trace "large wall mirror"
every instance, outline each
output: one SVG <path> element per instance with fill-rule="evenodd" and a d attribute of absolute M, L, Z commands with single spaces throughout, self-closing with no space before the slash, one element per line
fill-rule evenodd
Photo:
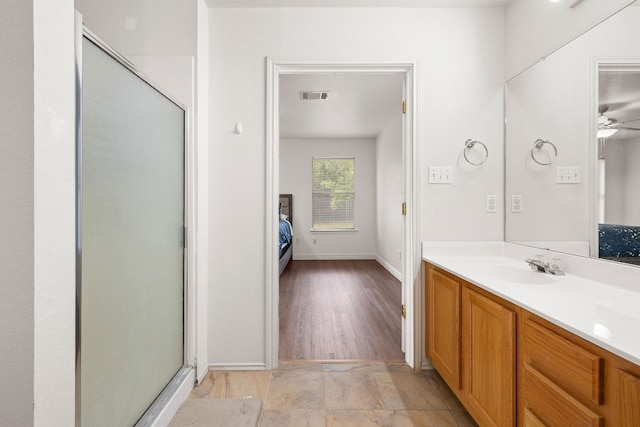
<path fill-rule="evenodd" d="M 569 253 L 637 264 L 640 257 L 640 119 L 640 2 L 637 1 L 510 80 L 506 83 L 505 212 L 505 241 Z"/>

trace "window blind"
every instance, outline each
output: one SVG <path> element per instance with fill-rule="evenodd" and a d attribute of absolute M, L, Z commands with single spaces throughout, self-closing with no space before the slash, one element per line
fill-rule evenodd
<path fill-rule="evenodd" d="M 345 157 L 341 158 L 312 158 L 312 198 L 313 202 L 312 213 L 312 228 L 320 230 L 334 230 L 355 229 L 354 214 L 355 188 L 355 157 Z"/>

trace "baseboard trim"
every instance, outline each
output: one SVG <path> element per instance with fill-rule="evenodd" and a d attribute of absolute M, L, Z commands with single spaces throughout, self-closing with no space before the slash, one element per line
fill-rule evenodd
<path fill-rule="evenodd" d="M 391 274 L 398 280 L 402 283 L 402 273 L 396 269 L 389 263 L 381 257 L 380 256 L 376 256 L 376 261 L 380 264 Z"/>
<path fill-rule="evenodd" d="M 402 282 L 402 273 L 396 269 L 389 263 L 380 256 L 373 254 L 300 254 L 294 253 L 293 260 L 366 260 L 375 260 L 380 264 L 391 274 L 398 280 Z"/>
<path fill-rule="evenodd" d="M 207 366 L 207 369 L 203 369 L 203 370 L 197 378 L 196 377 L 197 382 L 196 384 L 198 385 L 202 383 L 207 376 L 209 372 L 209 366 Z"/>
<path fill-rule="evenodd" d="M 236 371 L 240 371 L 244 370 L 249 371 L 262 371 L 266 370 L 266 363 L 215 363 L 207 365 L 209 370 L 217 370 Z"/>
<path fill-rule="evenodd" d="M 294 260 L 375 260 L 377 255 L 373 254 L 298 254 L 294 252 L 293 257 Z"/>
<path fill-rule="evenodd" d="M 421 364 L 420 369 L 424 371 L 425 370 L 431 370 L 435 369 L 433 365 L 430 360 L 423 356 L 421 362 Z"/>

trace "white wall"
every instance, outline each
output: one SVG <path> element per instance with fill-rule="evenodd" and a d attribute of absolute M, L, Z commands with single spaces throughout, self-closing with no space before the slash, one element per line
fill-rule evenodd
<path fill-rule="evenodd" d="M 88 0 L 75 0 L 75 7 L 83 16 L 85 25 L 105 42 L 125 55 L 138 56 L 196 56 L 196 47 L 197 27 L 196 22 L 197 4 L 196 0 L 112 0 L 108 1 Z"/>
<path fill-rule="evenodd" d="M 212 364 L 260 367 L 265 364 L 265 178 L 266 174 L 265 129 L 265 57 L 281 60 L 312 61 L 415 61 L 419 64 L 416 77 L 418 87 L 417 144 L 421 158 L 421 240 L 502 240 L 502 214 L 484 214 L 484 193 L 502 195 L 502 128 L 504 68 L 504 10 L 500 8 L 383 8 L 379 9 L 359 8 L 220 8 L 210 10 L 212 80 L 211 84 L 210 217 L 211 226 L 209 310 L 209 359 Z M 483 140 L 490 148 L 490 159 L 484 167 L 468 170 L 458 164 L 464 141 L 470 137 Z M 430 186 L 425 183 L 427 165 L 451 165 L 458 171 L 456 185 Z M 245 131 L 240 135 L 232 133 L 236 121 L 243 121 Z"/>
<path fill-rule="evenodd" d="M 280 140 L 280 193 L 289 193 L 293 195 L 293 215 L 294 241 L 293 258 L 302 260 L 325 259 L 374 259 L 376 254 L 375 167 L 375 139 L 298 139 Z M 356 194 L 354 218 L 357 231 L 325 232 L 311 232 L 312 222 L 311 166 L 313 157 L 351 157 L 355 157 Z"/>
<path fill-rule="evenodd" d="M 75 242 L 74 131 L 75 111 L 74 107 L 73 4 L 67 0 L 47 1 L 13 1 L 3 5 L 0 44 L 4 54 L 0 62 L 0 91 L 4 102 L 0 109 L 3 137 L 1 143 L 0 173 L 2 205 L 0 227 L 0 293 L 0 330 L 3 340 L 0 367 L 3 385 L 0 395 L 0 425 L 74 425 L 75 280 Z"/>
<path fill-rule="evenodd" d="M 72 0 L 34 1 L 33 19 L 34 27 L 34 127 L 34 169 L 34 326 L 34 426 L 73 425 L 75 418 L 75 196 L 75 137 L 74 12 Z"/>
<path fill-rule="evenodd" d="M 606 18 L 632 2 L 632 0 L 609 0 L 605 1 L 591 0 L 585 0 L 573 8 L 568 7 L 574 1 L 562 1 L 554 4 L 548 1 L 514 0 L 506 7 L 506 35 L 507 77 L 510 78 L 567 43 Z"/>
<path fill-rule="evenodd" d="M 0 141 L 0 205 L 0 290 L 0 335 L 3 341 L 0 353 L 0 376 L 4 384 L 0 389 L 0 425 L 33 425 L 34 344 L 33 337 L 34 296 L 33 291 L 34 276 L 33 159 L 33 148 L 34 144 L 33 123 L 34 94 L 32 69 L 34 61 L 33 42 L 33 2 L 21 0 L 15 0 L 3 3 L 3 10 L 11 13 L 0 13 L 0 27 L 2 31 L 0 42 L 0 96 L 5 102 L 0 103 L 0 127 L 2 134 Z"/>
<path fill-rule="evenodd" d="M 401 254 L 403 250 L 403 217 L 401 213 L 401 205 L 404 200 L 404 193 L 403 148 L 402 114 L 400 112 L 384 129 L 376 139 L 376 259 L 399 280 L 402 276 L 402 261 Z"/>

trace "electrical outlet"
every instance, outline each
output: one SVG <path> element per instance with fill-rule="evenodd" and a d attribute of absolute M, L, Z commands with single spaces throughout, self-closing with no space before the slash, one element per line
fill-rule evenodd
<path fill-rule="evenodd" d="M 317 241 L 316 239 L 313 239 L 313 243 L 314 245 L 318 242 Z"/>
<path fill-rule="evenodd" d="M 512 195 L 511 198 L 511 212 L 516 213 L 521 213 L 522 211 L 522 195 Z"/>
<path fill-rule="evenodd" d="M 486 201 L 485 212 L 490 213 L 496 213 L 497 210 L 496 207 L 497 200 L 496 195 L 487 195 L 486 197 Z"/>
<path fill-rule="evenodd" d="M 556 167 L 556 183 L 561 184 L 577 184 L 581 182 L 580 175 L 580 166 L 567 166 L 565 167 Z"/>
<path fill-rule="evenodd" d="M 428 170 L 429 174 L 428 182 L 432 184 L 453 184 L 453 167 L 435 166 L 430 166 Z"/>

